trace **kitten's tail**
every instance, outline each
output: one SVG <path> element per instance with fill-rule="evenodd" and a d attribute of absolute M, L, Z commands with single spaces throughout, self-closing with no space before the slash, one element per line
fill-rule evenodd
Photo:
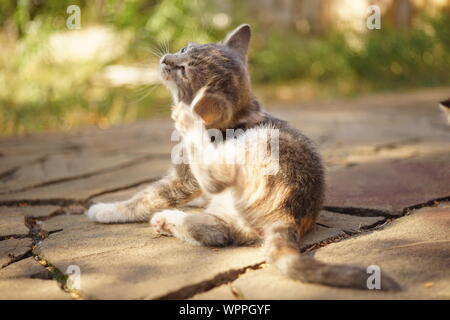
<path fill-rule="evenodd" d="M 273 226 L 268 231 L 265 242 L 267 261 L 276 267 L 286 276 L 295 280 L 299 280 L 303 282 L 320 284 L 329 286 L 359 289 L 368 289 L 367 281 L 370 276 L 365 269 L 357 266 L 338 264 L 326 264 L 321 262 L 310 256 L 301 255 L 298 249 L 298 237 L 297 233 L 293 227 L 287 224 L 280 223 Z M 381 275 L 381 289 L 386 290 L 400 290 L 400 287 L 395 280 L 386 275 Z"/>

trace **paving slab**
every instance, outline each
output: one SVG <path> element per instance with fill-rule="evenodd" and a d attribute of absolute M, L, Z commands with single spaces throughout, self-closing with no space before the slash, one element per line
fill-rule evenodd
<path fill-rule="evenodd" d="M 1 154 L 3 157 L 18 156 L 29 156 L 30 158 L 43 155 L 64 152 L 74 152 L 86 149 L 97 152 L 114 153 L 118 151 L 124 151 L 133 152 L 141 150 L 146 152 L 156 145 L 167 144 L 169 140 L 167 138 L 170 133 L 173 129 L 173 124 L 169 118 L 162 119 L 154 119 L 150 121 L 140 121 L 130 124 L 102 129 L 89 127 L 69 132 L 57 133 L 46 133 L 32 134 L 21 136 L 16 136 L 0 137 L 0 144 Z"/>
<path fill-rule="evenodd" d="M 101 154 L 93 152 L 80 152 L 76 154 L 71 153 L 65 154 L 52 154 L 39 161 L 30 162 L 17 168 L 11 177 L 10 175 L 5 183 L 0 184 L 0 193 L 3 194 L 13 192 L 17 192 L 21 190 L 51 183 L 59 184 L 59 187 L 62 182 L 73 180 L 82 179 L 87 176 L 96 174 L 98 172 L 115 171 L 123 167 L 129 166 L 150 159 L 153 154 L 143 155 L 137 155 L 124 153 L 112 154 Z"/>
<path fill-rule="evenodd" d="M 51 206 L 33 207 L 29 206 L 15 207 L 10 207 L 0 206 L 0 267 L 8 265 L 17 259 L 24 256 L 31 249 L 32 241 L 30 237 L 28 237 L 29 230 L 25 225 L 25 216 L 45 216 L 57 209 L 57 207 Z"/>
<path fill-rule="evenodd" d="M 108 193 L 94 197 L 91 200 L 95 202 L 110 202 L 123 201 L 129 199 L 136 194 L 146 188 L 149 184 L 143 184 L 143 185 L 136 187 L 124 190 L 122 190 L 115 192 Z"/>
<path fill-rule="evenodd" d="M 100 174 L 84 179 L 69 181 L 62 184 L 57 184 L 34 189 L 18 193 L 6 194 L 0 195 L 0 201 L 24 199 L 28 200 L 39 199 L 48 199 L 63 198 L 79 200 L 83 200 L 97 193 L 112 189 L 119 188 L 161 175 L 166 171 L 170 164 L 170 158 L 168 159 L 147 161 L 133 166 L 110 172 Z"/>
<path fill-rule="evenodd" d="M 411 215 L 397 219 L 383 229 L 328 245 L 315 251 L 316 258 L 326 263 L 350 263 L 362 266 L 377 265 L 381 268 L 381 272 L 389 273 L 393 277 L 401 284 L 403 290 L 397 293 L 375 290 L 357 290 L 332 288 L 318 285 L 306 284 L 282 277 L 272 266 L 267 265 L 261 270 L 249 271 L 240 277 L 229 285 L 224 285 L 193 297 L 195 299 L 236 299 L 240 296 L 246 299 L 450 299 L 450 235 L 448 231 L 450 226 L 450 205 L 446 204 L 436 208 L 424 208 L 416 211 Z M 232 292 L 239 292 L 238 296 Z"/>
<path fill-rule="evenodd" d="M 47 216 L 56 211 L 60 207 L 56 206 L 31 206 L 24 205 L 20 206 L 0 206 L 0 236 L 3 236 L 15 234 L 27 234 L 29 230 L 24 223 L 24 219 L 26 216 L 41 217 Z"/>
<path fill-rule="evenodd" d="M 45 271 L 45 269 L 30 257 L 10 265 L 6 268 L 0 269 L 0 300 L 64 300 L 71 299 L 70 295 L 64 292 L 58 285 L 56 281 L 50 279 L 44 280 L 37 277 Z"/>
<path fill-rule="evenodd" d="M 296 105 L 290 108 L 274 108 L 274 113 L 289 121 L 317 143 L 327 165 L 327 184 L 326 205 L 342 207 L 344 212 L 351 213 L 349 207 L 377 209 L 400 214 L 405 207 L 450 195 L 450 127 L 444 123 L 437 107 L 437 102 L 447 97 L 449 88 L 390 94 L 382 94 L 350 100 Z M 168 118 L 151 120 L 105 129 L 87 128 L 69 133 L 49 133 L 19 137 L 0 137 L 0 201 L 21 200 L 62 199 L 83 200 L 94 195 L 93 201 L 115 201 L 127 199 L 147 185 L 138 183 L 164 174 L 170 163 L 170 135 L 174 126 Z M 148 224 L 108 225 L 95 224 L 83 216 L 59 215 L 42 222 L 45 230 L 64 229 L 42 241 L 41 253 L 64 272 L 70 264 L 80 265 L 82 273 L 82 289 L 90 298 L 154 298 L 213 277 L 219 273 L 254 264 L 263 260 L 260 248 L 230 248 L 217 250 L 191 246 L 176 239 L 164 237 L 155 238 Z M 410 220 L 422 211 L 396 221 L 380 232 L 379 238 L 372 238 L 361 230 L 383 224 L 385 217 L 368 217 L 323 211 L 313 231 L 305 237 L 302 246 L 310 250 L 330 242 L 346 238 L 361 241 L 347 248 L 328 244 L 315 253 L 323 259 L 341 259 L 363 264 L 374 261 L 407 285 L 407 291 L 397 294 L 333 289 L 301 284 L 284 278 L 269 266 L 243 274 L 230 286 L 220 286 L 203 294 L 205 298 L 235 298 L 240 289 L 247 298 L 284 298 L 288 299 L 345 298 L 383 299 L 388 298 L 447 298 L 448 281 L 438 271 L 449 267 L 440 260 L 448 251 L 443 233 L 427 220 Z M 12 279 L 0 282 L 0 297 L 20 296 L 19 291 L 6 292 L 9 286 L 24 290 L 24 297 L 51 298 L 64 294 L 53 281 L 28 278 L 29 258 L 0 269 L 0 277 L 10 271 Z M 59 206 L 31 206 L 26 200 L 20 207 L 0 207 L 0 236 L 28 233 L 22 222 L 25 215 L 46 216 L 55 211 Z M 29 245 L 30 239 L 14 239 L 0 240 L 1 256 L 8 257 L 8 253 L 18 254 Z M 394 246 L 431 240 L 437 242 L 425 250 L 405 253 L 420 245 L 387 250 L 383 244 L 392 242 Z M 129 162 L 149 155 L 160 155 L 137 163 Z M 400 257 L 409 264 L 399 271 Z M 31 189 L 10 193 L 15 190 L 35 185 Z M 445 218 L 438 218 L 441 227 L 446 225 Z M 63 178 L 60 183 L 44 184 Z M 345 240 L 337 244 L 353 243 Z M 419 272 L 416 260 L 421 262 Z M 433 255 L 427 256 L 428 249 Z"/>
<path fill-rule="evenodd" d="M 440 100 L 448 98 L 449 88 L 440 88 L 438 89 L 431 89 L 408 91 L 401 93 L 388 93 L 368 95 L 348 100 L 332 100 L 324 102 L 319 102 L 284 104 L 282 108 L 277 108 L 277 103 L 272 103 L 267 106 L 274 106 L 272 112 L 287 120 L 313 138 L 324 149 L 337 149 L 348 146 L 367 146 L 409 143 L 416 141 L 436 141 L 443 142 L 448 141 L 450 129 L 437 105 Z"/>
<path fill-rule="evenodd" d="M 262 260 L 260 247 L 249 247 L 214 249 L 186 244 L 174 238 L 168 237 L 158 237 L 153 232 L 148 224 L 127 224 L 105 225 L 97 224 L 90 221 L 84 216 L 72 216 L 70 217 L 56 217 L 44 223 L 44 228 L 64 228 L 64 231 L 52 235 L 42 243 L 40 255 L 64 272 L 69 265 L 78 265 L 81 270 L 81 291 L 89 297 L 104 299 L 151 299 L 168 293 L 190 284 L 206 280 L 221 272 L 236 268 L 238 269 L 258 262 Z"/>
<path fill-rule="evenodd" d="M 336 213 L 322 210 L 317 219 L 317 223 L 324 227 L 339 229 L 351 233 L 359 232 L 385 220 L 385 217 L 379 216 L 370 217 L 358 216 L 342 213 Z"/>
<path fill-rule="evenodd" d="M 25 224 L 25 217 L 29 216 L 40 217 L 46 217 L 59 208 L 55 206 L 22 206 L 10 207 L 0 206 L 0 267 L 3 266 L 9 265 L 27 254 L 28 255 L 31 248 L 32 242 L 31 238 L 28 236 L 29 230 Z"/>
<path fill-rule="evenodd" d="M 106 225 L 94 223 L 83 216 L 54 217 L 43 223 L 43 229 L 64 229 L 63 231 L 52 235 L 42 243 L 39 254 L 64 272 L 70 264 L 80 266 L 82 274 L 82 290 L 88 297 L 103 299 L 115 298 L 120 299 L 141 298 L 152 299 L 178 290 L 186 286 L 209 280 L 219 273 L 234 269 L 238 269 L 261 262 L 264 258 L 259 247 L 242 247 L 215 249 L 193 246 L 169 237 L 157 237 L 147 223 Z M 322 222 L 327 223 L 327 227 L 320 226 L 305 239 L 305 246 L 346 233 L 334 225 L 344 225 L 351 217 L 344 215 L 324 212 Z M 364 218 L 355 217 L 348 227 L 356 228 L 384 219 L 381 217 Z M 117 289 L 111 291 L 111 286 Z"/>
<path fill-rule="evenodd" d="M 117 168 L 146 157 L 160 157 L 167 154 L 165 158 L 170 159 L 171 142 L 170 137 L 174 126 L 169 119 L 158 119 L 149 123 L 143 122 L 133 124 L 126 126 L 114 127 L 102 130 L 96 129 L 87 129 L 83 131 L 63 134 L 42 134 L 17 137 L 0 138 L 0 150 L 2 150 L 0 158 L 0 194 L 46 183 L 60 179 L 65 179 L 93 173 L 97 171 Z"/>
<path fill-rule="evenodd" d="M 327 180 L 326 205 L 335 206 L 375 208 L 400 213 L 406 207 L 426 202 L 433 199 L 450 196 L 450 144 L 448 151 L 439 153 L 424 157 L 414 157 L 403 159 L 369 163 L 340 169 L 329 170 Z"/>
<path fill-rule="evenodd" d="M 0 240 L 0 268 L 6 267 L 19 258 L 23 256 L 31 249 L 32 241 L 30 238 L 20 238 L 22 239 L 8 238 L 10 239 Z"/>
<path fill-rule="evenodd" d="M 24 217 L 18 207 L 8 207 L 0 206 L 0 236 L 3 236 L 15 234 L 27 234 L 29 229 L 25 227 L 24 222 Z"/>

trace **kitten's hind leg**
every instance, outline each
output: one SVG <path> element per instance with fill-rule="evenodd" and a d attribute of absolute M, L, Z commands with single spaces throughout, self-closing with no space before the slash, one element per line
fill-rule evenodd
<path fill-rule="evenodd" d="M 192 244 L 217 247 L 230 245 L 234 242 L 232 228 L 229 224 L 215 215 L 203 213 L 199 214 L 191 214 L 178 210 L 166 210 L 155 213 L 150 222 L 155 232 L 164 235 L 170 235 Z"/>
<path fill-rule="evenodd" d="M 308 283 L 313 283 L 331 286 L 358 289 L 367 289 L 367 281 L 368 277 L 366 267 L 343 264 L 326 264 L 319 261 L 311 256 L 300 254 L 299 245 L 299 240 L 303 233 L 308 227 L 304 226 L 313 220 L 306 218 L 300 225 L 293 223 L 279 221 L 267 228 L 264 245 L 268 262 L 273 265 L 284 275 L 292 279 Z M 381 282 L 381 286 L 383 290 L 398 290 L 401 288 L 396 281 L 384 273 Z"/>

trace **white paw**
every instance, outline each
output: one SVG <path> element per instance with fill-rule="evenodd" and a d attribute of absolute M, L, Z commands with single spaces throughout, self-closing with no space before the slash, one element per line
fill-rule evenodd
<path fill-rule="evenodd" d="M 169 236 L 174 235 L 176 236 L 181 226 L 183 225 L 185 217 L 188 215 L 182 211 L 176 210 L 164 210 L 154 214 L 150 221 L 151 226 L 156 233 Z"/>
<path fill-rule="evenodd" d="M 95 221 L 102 223 L 124 222 L 124 217 L 118 209 L 117 204 L 111 203 L 99 203 L 92 206 L 87 210 L 85 214 L 89 217 L 90 220 Z"/>
<path fill-rule="evenodd" d="M 178 105 L 173 107 L 171 116 L 175 123 L 175 128 L 183 135 L 190 131 L 196 127 L 203 128 L 203 123 L 200 117 L 192 112 L 188 106 L 184 105 L 184 103 L 179 103 Z"/>

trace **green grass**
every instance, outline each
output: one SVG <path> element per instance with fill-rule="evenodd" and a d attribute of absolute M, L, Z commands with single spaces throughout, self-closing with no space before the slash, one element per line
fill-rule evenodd
<path fill-rule="evenodd" d="M 212 9 L 208 7 L 207 2 L 174 0 L 155 1 L 150 4 L 146 1 L 108 1 L 102 10 L 85 1 L 74 1 L 82 6 L 82 24 L 84 28 L 92 24 L 108 25 L 112 28 L 119 39 L 125 39 L 126 50 L 107 60 L 92 60 L 88 62 L 76 62 L 56 63 L 50 56 L 48 50 L 48 39 L 54 32 L 65 31 L 65 21 L 59 13 L 66 8 L 66 1 L 56 2 L 40 9 L 30 9 L 28 0 L 21 0 L 18 9 L 5 3 L 0 5 L 0 42 L 2 46 L 0 53 L 0 134 L 21 134 L 32 132 L 67 130 L 88 125 L 103 127 L 169 113 L 170 96 L 164 88 L 149 89 L 144 87 L 113 87 L 97 78 L 107 65 L 146 63 L 157 60 L 150 52 L 156 48 L 177 50 L 188 41 L 206 42 L 222 40 L 227 30 L 219 30 L 210 24 Z M 359 35 L 348 32 L 329 32 L 319 36 L 305 36 L 293 31 L 267 30 L 252 22 L 255 32 L 252 43 L 249 60 L 252 77 L 256 88 L 265 88 L 266 95 L 272 93 L 300 100 L 303 93 L 311 99 L 349 96 L 371 91 L 450 85 L 450 12 L 435 17 L 418 17 L 412 28 L 404 30 L 395 29 L 388 26 Z M 237 15 L 231 26 L 247 21 L 246 17 Z M 15 32 L 11 32 L 11 22 L 16 25 Z"/>

